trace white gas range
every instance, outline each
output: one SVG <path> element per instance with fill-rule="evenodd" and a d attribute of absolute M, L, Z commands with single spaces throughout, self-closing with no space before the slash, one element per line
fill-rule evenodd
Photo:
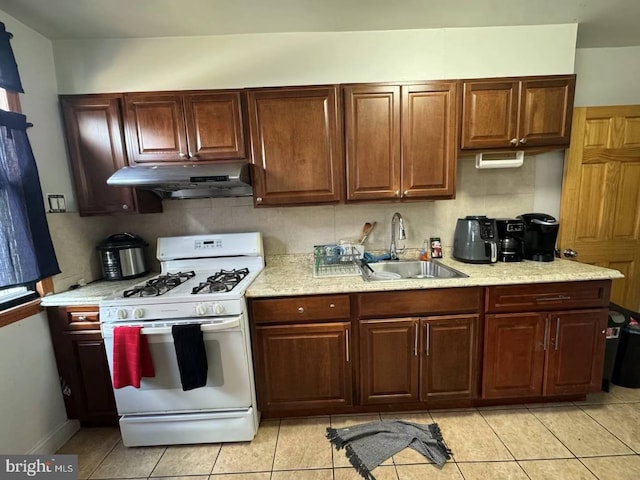
<path fill-rule="evenodd" d="M 265 266 L 260 233 L 249 233 L 201 235 L 158 238 L 157 257 L 161 263 L 161 274 L 134 287 L 106 298 L 100 302 L 101 328 L 110 369 L 113 377 L 113 340 L 115 327 L 142 326 L 140 333 L 146 337 L 155 371 L 155 377 L 142 377 L 139 389 L 132 386 L 114 389 L 123 443 L 127 446 L 137 446 L 247 441 L 254 437 L 259 421 L 256 403 L 246 303 L 244 296 L 246 289 Z M 208 368 L 206 385 L 185 392 L 182 387 L 172 332 L 173 325 L 199 324 L 203 335 Z"/>

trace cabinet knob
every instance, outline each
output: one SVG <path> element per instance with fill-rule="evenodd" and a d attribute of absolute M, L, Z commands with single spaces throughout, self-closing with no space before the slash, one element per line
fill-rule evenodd
<path fill-rule="evenodd" d="M 305 312 L 304 308 L 302 307 L 298 307 L 298 313 L 302 314 L 303 313 Z"/>
<path fill-rule="evenodd" d="M 518 139 L 516 138 L 514 138 L 510 140 L 510 143 L 513 145 L 517 145 L 518 143 Z"/>
<path fill-rule="evenodd" d="M 122 207 L 123 210 L 128 210 L 129 208 L 130 207 L 126 204 L 123 204 Z"/>
<path fill-rule="evenodd" d="M 335 308 L 335 304 L 332 303 L 328 306 L 331 308 Z"/>
<path fill-rule="evenodd" d="M 398 197 L 400 196 L 400 191 L 398 190 L 395 191 L 395 196 Z"/>
<path fill-rule="evenodd" d="M 262 197 L 257 197 L 256 200 L 257 203 L 261 203 L 263 201 Z"/>
<path fill-rule="evenodd" d="M 84 315 L 82 315 L 78 317 L 78 320 L 81 321 L 86 321 L 87 319 L 88 318 Z"/>
<path fill-rule="evenodd" d="M 527 139 L 525 138 L 521 138 L 520 141 L 521 144 L 525 144 L 527 143 Z"/>
<path fill-rule="evenodd" d="M 562 253 L 567 258 L 573 258 L 577 257 L 578 253 L 578 252 L 572 249 L 564 249 Z"/>
<path fill-rule="evenodd" d="M 409 192 L 409 190 L 405 190 L 403 193 L 404 196 L 407 196 Z"/>
<path fill-rule="evenodd" d="M 178 155 L 181 158 L 188 158 L 188 155 L 182 152 L 179 152 Z"/>

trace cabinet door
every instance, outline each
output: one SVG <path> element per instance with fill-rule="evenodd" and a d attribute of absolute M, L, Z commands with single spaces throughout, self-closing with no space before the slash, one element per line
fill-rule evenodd
<path fill-rule="evenodd" d="M 234 92 L 206 93 L 185 94 L 184 99 L 184 104 L 187 133 L 188 153 L 190 160 L 197 161 L 246 158 L 241 105 L 241 94 L 238 90 Z"/>
<path fill-rule="evenodd" d="M 347 178 L 347 200 L 388 199 L 400 199 L 400 86 L 370 86 L 344 86 Z"/>
<path fill-rule="evenodd" d="M 352 405 L 352 373 L 350 343 L 350 322 L 321 324 L 277 326 L 256 326 L 256 351 L 254 360 L 259 406 L 262 411 L 273 411 L 287 409 L 314 408 Z"/>
<path fill-rule="evenodd" d="M 482 389 L 482 398 L 503 398 L 523 396 L 538 396 L 542 394 L 543 376 L 545 349 L 548 343 L 549 324 L 546 313 L 515 313 L 510 314 L 486 315 L 485 320 L 484 363 Z"/>
<path fill-rule="evenodd" d="M 521 86 L 519 132 L 518 136 L 520 145 L 532 146 L 553 145 L 569 145 L 571 128 L 574 92 L 575 88 L 575 76 L 521 81 Z"/>
<path fill-rule="evenodd" d="M 517 145 L 518 101 L 519 81 L 466 81 L 463 85 L 463 95 L 461 137 L 461 149 L 480 149 L 490 147 L 504 148 Z"/>
<path fill-rule="evenodd" d="M 125 94 L 125 121 L 127 136 L 127 145 L 130 164 L 143 163 L 157 163 L 172 162 L 176 163 L 188 161 L 188 153 L 182 95 L 175 93 L 138 93 L 134 94 Z"/>
<path fill-rule="evenodd" d="M 406 319 L 380 320 L 372 320 L 360 321 L 360 369 L 361 401 L 363 405 L 411 402 L 419 401 L 419 380 L 418 376 L 419 360 L 418 332 L 419 324 L 417 319 L 408 318 Z"/>
<path fill-rule="evenodd" d="M 252 162 L 254 166 L 254 201 L 256 206 L 338 202 L 342 197 L 343 158 L 339 110 L 337 99 L 337 86 L 311 87 L 248 90 L 247 96 L 249 116 L 251 151 Z"/>
<path fill-rule="evenodd" d="M 477 360 L 476 351 L 478 315 L 461 315 L 457 316 L 429 317 L 421 321 L 422 337 L 424 341 L 422 350 L 421 375 L 421 400 L 424 401 L 447 398 L 474 398 L 477 394 L 476 371 Z"/>
<path fill-rule="evenodd" d="M 402 86 L 402 180 L 401 184 L 402 198 L 453 198 L 455 190 L 456 157 L 457 149 L 456 143 L 457 93 L 457 82 L 435 82 L 427 84 L 407 86 Z"/>
<path fill-rule="evenodd" d="M 104 343 L 98 331 L 92 334 L 84 333 L 79 334 L 73 333 L 68 334 L 72 344 L 77 362 L 78 376 L 83 389 L 75 394 L 82 397 L 80 401 L 81 407 L 80 412 L 81 418 L 90 421 L 103 416 L 115 416 L 116 407 Z"/>
<path fill-rule="evenodd" d="M 106 180 L 115 172 L 127 164 L 124 148 L 121 109 L 122 96 L 118 95 L 88 95 L 84 96 L 60 96 L 70 161 L 74 179 L 75 190 L 80 216 L 144 212 L 154 212 L 161 211 L 161 200 L 149 192 L 140 192 L 133 189 L 107 186 Z"/>
<path fill-rule="evenodd" d="M 550 329 L 547 365 L 545 369 L 545 382 L 544 395 L 583 393 L 599 390 L 601 386 L 608 314 L 607 309 L 549 313 Z"/>

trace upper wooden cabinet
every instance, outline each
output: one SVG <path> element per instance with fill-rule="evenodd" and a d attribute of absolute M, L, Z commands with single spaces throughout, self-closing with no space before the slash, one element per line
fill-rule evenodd
<path fill-rule="evenodd" d="M 352 85 L 343 87 L 345 114 L 347 181 L 347 200 L 366 200 L 440 198 L 453 198 L 455 190 L 457 88 L 456 81 L 440 81 L 411 85 Z"/>
<path fill-rule="evenodd" d="M 81 216 L 134 213 L 149 213 L 162 211 L 161 199 L 150 192 L 129 188 L 108 186 L 106 181 L 117 170 L 127 165 L 123 138 L 122 107 L 122 95 L 116 94 L 94 95 L 61 96 L 60 101 L 64 122 L 68 150 L 74 181 L 78 209 Z"/>
<path fill-rule="evenodd" d="M 130 164 L 182 163 L 199 161 L 204 162 L 246 158 L 241 99 L 242 94 L 241 90 L 223 91 L 208 91 L 180 92 L 149 92 L 125 94 L 125 113 L 128 151 Z"/>
<path fill-rule="evenodd" d="M 575 75 L 559 76 L 507 78 L 467 80 L 463 81 L 462 119 L 461 126 L 461 149 L 478 149 L 539 147 L 546 146 L 565 146 L 569 145 L 575 84 Z"/>
<path fill-rule="evenodd" d="M 337 91 L 337 86 L 250 89 L 247 94 L 254 187 L 254 202 L 256 206 L 310 204 L 337 202 L 342 199 L 343 156 L 342 151 L 342 134 Z"/>

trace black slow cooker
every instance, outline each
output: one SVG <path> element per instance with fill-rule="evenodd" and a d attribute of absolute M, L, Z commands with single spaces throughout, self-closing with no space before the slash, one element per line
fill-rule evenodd
<path fill-rule="evenodd" d="M 110 236 L 103 241 L 96 247 L 100 254 L 101 265 L 103 276 L 105 280 L 121 280 L 130 279 L 142 276 L 149 272 L 146 262 L 144 252 L 144 247 L 148 247 L 148 243 L 138 236 L 130 233 L 118 233 Z"/>

